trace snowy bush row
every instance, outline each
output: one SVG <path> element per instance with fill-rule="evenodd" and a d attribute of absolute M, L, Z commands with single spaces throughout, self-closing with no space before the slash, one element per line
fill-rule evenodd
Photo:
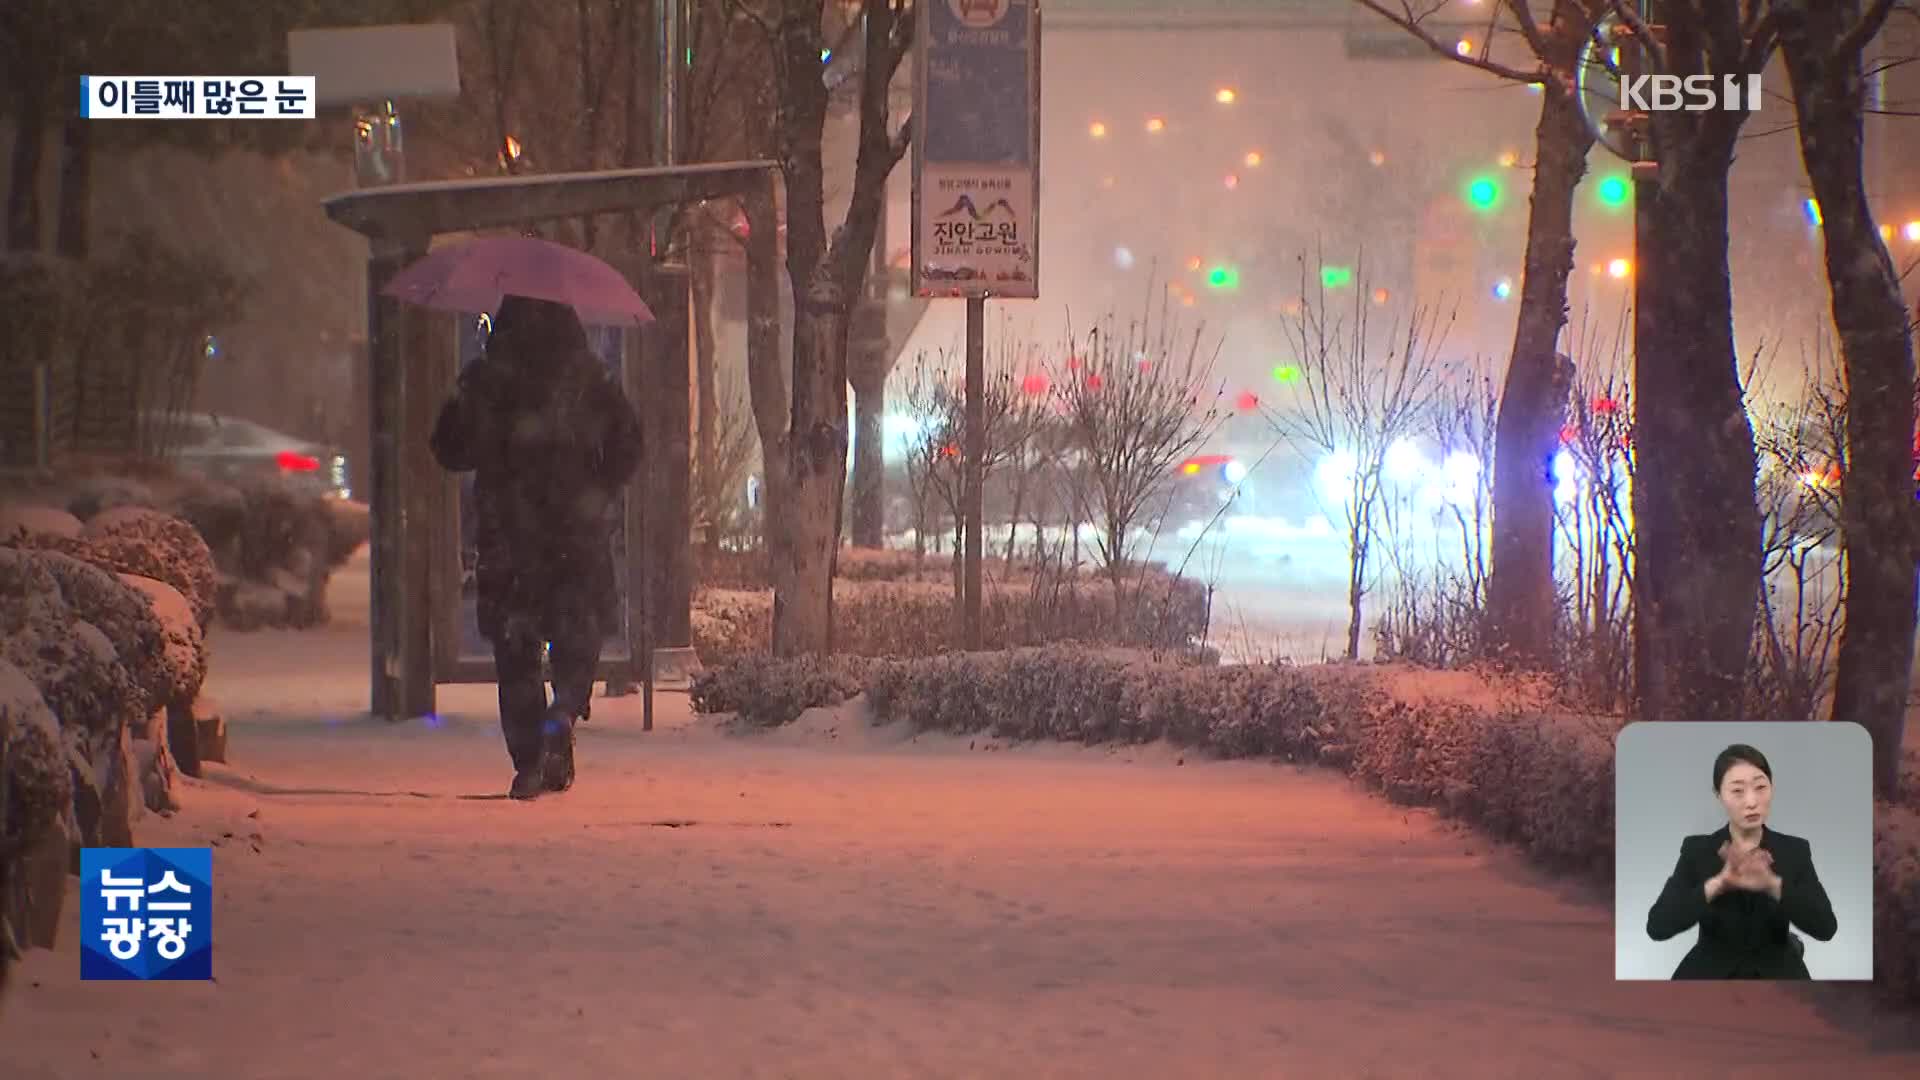
<path fill-rule="evenodd" d="M 1124 584 L 1117 590 L 1110 582 L 1088 580 L 1042 589 L 1017 584 L 986 588 L 983 600 L 983 645 L 991 649 L 1073 642 L 1091 645 L 1182 650 L 1205 633 L 1209 601 L 1203 584 L 1163 576 Z M 950 585 L 930 582 L 840 582 L 834 592 L 834 652 L 871 657 L 920 657 L 942 654 L 959 645 L 960 623 Z M 693 617 L 694 646 L 703 663 L 712 666 L 767 652 L 771 638 L 772 593 L 708 589 L 696 596 Z"/>
<path fill-rule="evenodd" d="M 1164 740 L 1226 758 L 1274 757 L 1338 767 L 1400 803 L 1434 807 L 1499 839 L 1520 845 L 1536 862 L 1610 885 L 1613 875 L 1613 744 L 1618 718 L 1483 707 L 1445 699 L 1410 701 L 1367 666 L 1217 666 L 1138 653 L 1057 646 L 977 654 L 953 653 L 909 660 L 814 659 L 753 661 L 708 672 L 696 687 L 695 707 L 704 712 L 735 712 L 761 726 L 789 722 L 810 707 L 839 704 L 864 688 L 873 721 L 957 734 L 985 733 L 1006 739 L 1136 743 Z M 1902 997 L 1920 1001 L 1920 812 L 1882 804 L 1876 814 L 1875 948 L 1879 982 Z"/>
<path fill-rule="evenodd" d="M 96 561 L 107 557 L 120 569 L 168 581 L 190 599 L 204 627 L 215 612 L 229 629 L 319 625 L 328 619 L 324 595 L 332 571 L 345 563 L 367 539 L 371 525 L 364 506 L 297 491 L 269 478 L 227 484 L 174 470 L 163 464 L 140 464 L 137 475 L 89 467 L 45 477 L 0 494 L 0 541 L 63 551 Z M 131 542 L 93 541 L 94 549 L 119 543 L 119 552 L 78 551 L 73 541 L 84 521 L 89 534 L 103 531 L 97 523 L 142 511 L 160 511 L 139 519 L 173 521 L 169 536 L 136 536 Z M 168 554 L 166 565 L 141 565 L 136 561 L 150 550 Z"/>

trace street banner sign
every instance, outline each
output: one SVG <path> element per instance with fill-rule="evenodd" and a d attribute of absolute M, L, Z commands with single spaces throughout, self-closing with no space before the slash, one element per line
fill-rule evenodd
<path fill-rule="evenodd" d="M 912 291 L 919 297 L 1037 298 L 1038 275 L 1040 14 L 1038 0 L 930 0 L 916 5 L 912 261 Z"/>

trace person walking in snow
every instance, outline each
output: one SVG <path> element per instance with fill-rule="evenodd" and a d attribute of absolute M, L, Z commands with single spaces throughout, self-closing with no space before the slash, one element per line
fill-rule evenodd
<path fill-rule="evenodd" d="M 617 527 L 623 489 L 640 465 L 641 426 L 631 403 L 608 369 L 590 348 L 583 325 L 571 306 L 509 295 L 501 302 L 483 353 L 462 372 L 430 435 L 434 458 L 449 472 L 473 471 L 477 558 L 475 569 L 479 630 L 493 644 L 502 729 L 514 770 L 510 796 L 521 800 L 568 789 L 574 781 L 574 724 L 587 717 L 603 640 L 618 624 L 616 579 L 610 540 Z M 552 700 L 542 675 L 543 655 L 551 662 Z"/>

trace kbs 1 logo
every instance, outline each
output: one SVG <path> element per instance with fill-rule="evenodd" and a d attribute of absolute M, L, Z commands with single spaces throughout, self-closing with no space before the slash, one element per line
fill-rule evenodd
<path fill-rule="evenodd" d="M 1760 74 L 1722 76 L 1696 75 L 1683 77 L 1674 75 L 1644 75 L 1620 78 L 1620 106 L 1623 110 L 1643 112 L 1668 111 L 1760 111 L 1762 98 Z"/>
<path fill-rule="evenodd" d="M 81 854 L 81 979 L 92 980 L 186 981 L 212 979 L 212 853 L 210 848 L 83 848 Z"/>

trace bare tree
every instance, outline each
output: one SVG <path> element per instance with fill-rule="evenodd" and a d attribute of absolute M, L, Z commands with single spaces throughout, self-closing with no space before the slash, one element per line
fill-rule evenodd
<path fill-rule="evenodd" d="M 1638 716 L 1645 720 L 1739 720 L 1750 653 L 1753 609 L 1762 586 L 1761 523 L 1755 490 L 1756 454 L 1733 339 L 1729 260 L 1728 176 L 1747 111 L 1728 109 L 1711 111 L 1653 111 L 1635 119 L 1651 148 L 1656 174 L 1635 193 L 1642 234 L 1654 238 L 1638 255 L 1636 274 L 1634 475 L 1635 571 L 1635 673 Z M 1609 0 L 1612 11 L 1632 33 L 1620 46 L 1652 74 L 1737 76 L 1761 71 L 1775 49 L 1774 25 L 1759 3 L 1725 0 L 1662 4 L 1665 26 L 1656 34 L 1628 0 Z"/>
<path fill-rule="evenodd" d="M 1379 334 L 1371 319 L 1365 284 L 1351 290 L 1352 304 L 1340 307 L 1321 283 L 1320 266 L 1313 267 L 1314 286 L 1309 289 L 1305 260 L 1301 262 L 1301 304 L 1284 328 L 1303 376 L 1291 399 L 1264 409 L 1279 435 L 1318 475 L 1337 500 L 1349 550 L 1347 659 L 1358 659 L 1365 598 L 1372 584 L 1371 546 L 1380 538 L 1388 455 L 1396 445 L 1418 433 L 1428 424 L 1440 384 L 1437 353 L 1448 322 L 1418 305 Z"/>
<path fill-rule="evenodd" d="M 1782 719 L 1813 719 L 1834 690 L 1836 648 L 1841 639 L 1843 607 L 1851 590 L 1845 553 L 1833 551 L 1841 535 L 1843 503 L 1842 487 L 1848 464 L 1846 392 L 1829 357 L 1810 357 L 1796 399 L 1766 410 L 1755 426 L 1760 462 L 1758 490 L 1763 517 L 1763 567 L 1766 579 L 1758 609 L 1749 705 L 1754 714 Z"/>
<path fill-rule="evenodd" d="M 1070 439 L 1070 467 L 1077 482 L 1068 486 L 1076 520 L 1094 525 L 1096 554 L 1118 594 L 1138 530 L 1159 525 L 1152 508 L 1162 499 L 1179 463 L 1212 436 L 1224 420 L 1223 389 L 1211 381 L 1220 343 L 1207 348 L 1202 327 L 1185 332 L 1174 316 L 1164 291 L 1157 306 L 1150 300 L 1141 316 L 1123 323 L 1108 314 L 1079 342 L 1069 329 L 1066 358 L 1053 369 L 1051 390 Z"/>
<path fill-rule="evenodd" d="M 1873 736 L 1875 795 L 1892 800 L 1896 793 L 1915 638 L 1917 573 L 1915 544 L 1913 451 L 1915 362 L 1913 335 L 1892 259 L 1874 221 L 1863 173 L 1865 94 L 1863 53 L 1884 27 L 1894 0 L 1769 0 L 1767 18 L 1776 23 L 1793 89 L 1802 157 L 1820 212 L 1832 311 L 1850 395 L 1845 413 L 1848 466 L 1842 512 L 1849 590 L 1831 718 L 1861 723 Z"/>
<path fill-rule="evenodd" d="M 869 270 L 887 178 L 910 144 L 912 117 L 896 128 L 889 121 L 889 89 L 911 42 L 915 22 L 906 0 L 863 0 L 858 9 L 863 56 L 858 93 L 858 142 L 851 193 L 844 221 L 830 233 L 826 223 L 826 176 L 823 147 L 830 92 L 821 75 L 828 34 L 820 0 L 726 0 L 732 12 L 759 30 L 768 46 L 775 85 L 773 143 L 785 179 L 786 263 L 795 309 L 789 382 L 772 366 L 751 373 L 753 406 L 766 464 L 769 554 L 775 588 L 772 647 L 777 656 L 831 651 L 833 574 L 841 527 L 849 439 L 847 409 L 849 318 Z M 837 19 L 845 9 L 834 4 L 829 11 Z"/>
<path fill-rule="evenodd" d="M 966 416 L 963 384 L 956 373 L 960 360 L 944 349 L 936 355 L 919 354 L 908 392 L 908 407 L 921 426 L 909 442 L 907 456 L 917 481 L 944 509 L 953 525 L 953 575 L 956 603 L 961 595 L 962 539 L 960 532 L 964 508 L 964 462 L 962 453 Z M 1040 407 L 1033 395 L 1024 393 L 1006 351 L 997 349 L 989 358 L 982 402 L 983 421 L 982 484 L 988 483 L 1021 455 L 1036 429 Z"/>
<path fill-rule="evenodd" d="M 1541 110 L 1535 133 L 1534 175 L 1514 343 L 1501 397 L 1493 465 L 1495 497 L 1486 633 L 1491 650 L 1513 661 L 1539 667 L 1551 658 L 1556 607 L 1553 558 L 1554 507 L 1552 485 L 1543 477 L 1540 462 L 1551 455 L 1562 426 L 1570 376 L 1561 362 L 1558 342 L 1567 320 L 1567 283 L 1574 257 L 1573 204 L 1594 139 L 1581 114 L 1575 78 L 1583 45 L 1608 0 L 1505 0 L 1488 6 L 1487 25 L 1478 48 L 1461 53 L 1455 40 L 1442 40 L 1427 22 L 1442 5 L 1421 0 L 1355 0 L 1421 39 L 1437 54 L 1511 81 L 1540 86 Z M 1532 62 L 1523 68 L 1497 62 L 1490 51 L 1496 31 L 1519 35 Z"/>
<path fill-rule="evenodd" d="M 1550 467 L 1556 490 L 1556 514 L 1561 541 L 1557 560 L 1562 579 L 1561 668 L 1571 695 L 1592 708 L 1613 709 L 1627 705 L 1632 691 L 1633 577 L 1633 529 L 1630 508 L 1633 474 L 1633 405 L 1625 344 L 1629 340 L 1624 311 L 1605 336 L 1591 325 L 1575 347 L 1580 376 L 1570 392 L 1569 419 Z"/>
<path fill-rule="evenodd" d="M 731 370 L 717 379 L 715 421 L 708 434 L 713 444 L 707 456 L 694 458 L 691 488 L 695 525 L 708 539 L 709 551 L 718 550 L 727 539 L 741 540 L 751 531 L 745 490 L 748 479 L 759 465 L 759 446 L 752 422 L 745 380 Z"/>

